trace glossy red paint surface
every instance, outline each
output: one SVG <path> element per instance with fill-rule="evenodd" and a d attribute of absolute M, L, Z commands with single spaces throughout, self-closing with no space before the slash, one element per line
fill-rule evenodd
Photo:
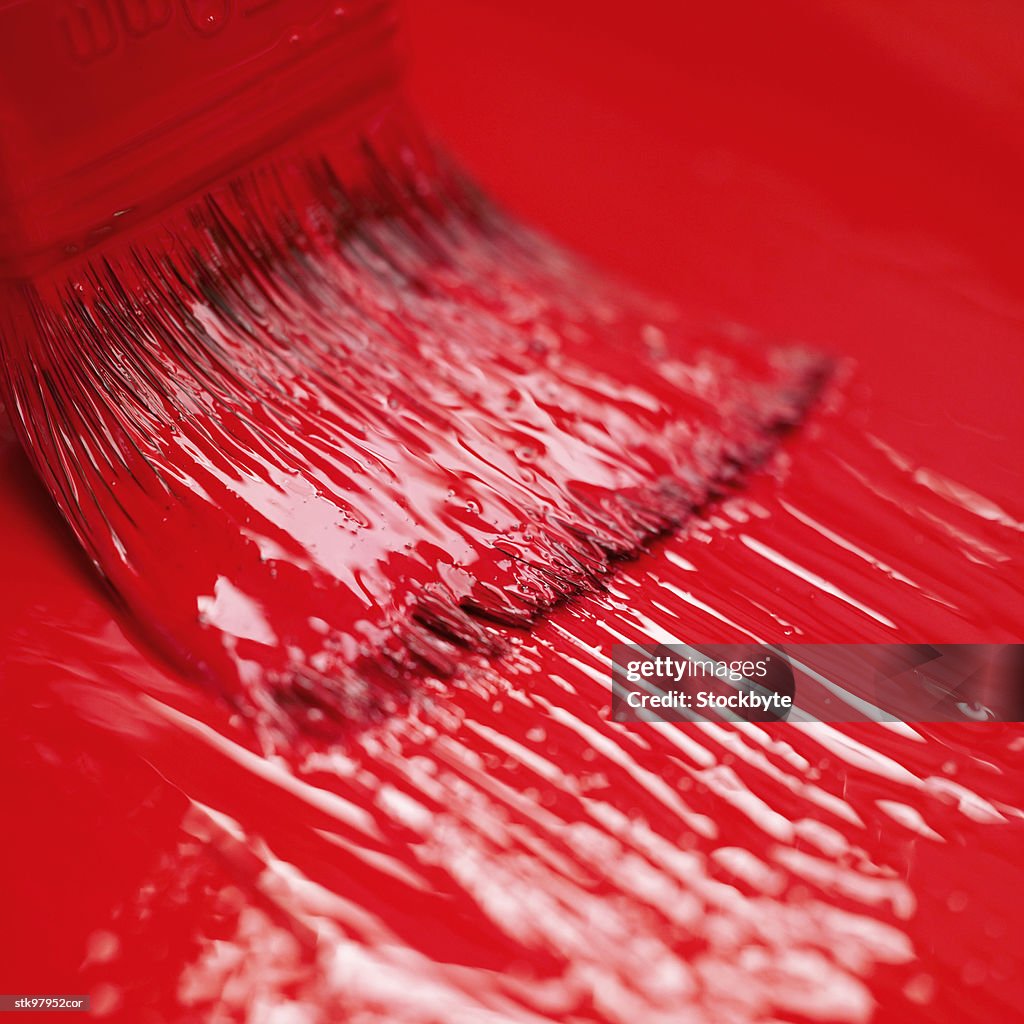
<path fill-rule="evenodd" d="M 413 714 L 372 727 L 337 751 L 269 761 L 247 752 L 252 738 L 216 699 L 179 679 L 128 638 L 51 505 L 10 444 L 4 449 L 2 638 L 5 896 L 1 989 L 88 990 L 108 1017 L 127 1021 L 271 1019 L 298 1020 L 1015 1020 L 1020 1010 L 1021 727 L 943 727 L 903 733 L 873 726 L 649 731 L 609 726 L 601 649 L 618 636 L 699 635 L 707 639 L 1019 641 L 1021 295 L 1010 242 L 1019 196 L 1012 11 L 835 9 L 827 16 L 794 3 L 768 18 L 755 4 L 676 14 L 674 6 L 413 5 L 414 97 L 468 165 L 498 195 L 601 261 L 669 294 L 699 319 L 724 316 L 853 356 L 858 366 L 842 393 L 752 486 L 624 570 L 610 592 L 559 610 L 496 664 L 474 658 Z"/>

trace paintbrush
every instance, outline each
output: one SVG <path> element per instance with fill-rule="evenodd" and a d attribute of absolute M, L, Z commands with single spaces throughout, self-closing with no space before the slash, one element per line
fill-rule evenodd
<path fill-rule="evenodd" d="M 633 557 L 766 462 L 783 433 L 798 423 L 828 373 L 828 360 L 800 348 L 772 346 L 741 331 L 701 329 L 672 307 L 609 279 L 496 208 L 423 132 L 403 99 L 391 3 L 259 2 L 223 4 L 160 0 L 53 4 L 30 0 L 0 7 L 3 140 L 0 238 L 3 374 L 11 419 L 34 467 L 130 622 L 165 656 L 261 723 L 313 729 L 392 710 L 423 679 L 443 679 L 474 659 L 496 655 L 556 603 L 603 586 L 617 559 Z"/>

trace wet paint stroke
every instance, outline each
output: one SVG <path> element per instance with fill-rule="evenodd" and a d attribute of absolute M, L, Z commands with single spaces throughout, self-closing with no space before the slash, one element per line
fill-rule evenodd
<path fill-rule="evenodd" d="M 1015 1019 L 1024 950 L 1019 939 L 1022 735 L 1020 725 L 789 725 L 622 726 L 609 722 L 611 643 L 674 638 L 892 641 L 936 634 L 974 639 L 980 615 L 999 638 L 1008 594 L 1021 591 L 1010 557 L 1022 529 L 1010 512 L 870 441 L 834 412 L 821 415 L 745 488 L 616 576 L 606 590 L 557 610 L 499 660 L 472 654 L 449 680 L 425 686 L 406 713 L 363 728 L 343 744 L 295 747 L 291 756 L 263 757 L 244 721 L 231 719 L 220 703 L 146 659 L 113 622 L 82 568 L 79 593 L 44 588 L 7 646 L 9 748 L 40 808 L 26 857 L 78 822 L 80 867 L 92 880 L 93 912 L 72 921 L 53 962 L 73 964 L 108 1019 L 246 1021 L 274 1011 L 291 1020 L 438 1021 L 866 1021 Z M 855 501 L 856 516 L 828 498 L 839 487 Z M 107 835 L 87 823 L 117 823 Z"/>

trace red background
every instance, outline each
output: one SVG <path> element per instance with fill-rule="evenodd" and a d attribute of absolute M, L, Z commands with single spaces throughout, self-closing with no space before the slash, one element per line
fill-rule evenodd
<path fill-rule="evenodd" d="M 1015 3 L 866 2 L 690 3 L 638 0 L 630 4 L 568 0 L 406 0 L 407 40 L 412 62 L 411 93 L 430 124 L 488 189 L 515 210 L 604 265 L 699 310 L 857 357 L 874 430 L 924 462 L 1002 500 L 1019 493 L 1020 440 L 1024 432 L 1019 393 L 1024 374 L 1020 240 L 1024 94 L 1024 11 Z"/>

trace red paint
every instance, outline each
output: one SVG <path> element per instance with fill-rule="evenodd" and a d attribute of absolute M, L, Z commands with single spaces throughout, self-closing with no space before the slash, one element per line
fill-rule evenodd
<path fill-rule="evenodd" d="M 1016 481 L 1020 412 L 1003 401 L 1020 368 L 1014 293 L 997 233 L 978 230 L 968 207 L 921 201 L 913 210 L 931 240 L 904 247 L 882 232 L 816 218 L 812 190 L 831 191 L 844 217 L 868 207 L 887 225 L 899 202 L 842 170 L 843 132 L 885 108 L 882 84 L 864 100 L 864 51 L 833 48 L 816 63 L 823 89 L 789 92 L 775 123 L 794 122 L 773 152 L 778 166 L 801 170 L 788 201 L 743 202 L 757 187 L 747 145 L 770 136 L 767 127 L 708 89 L 718 131 L 734 125 L 730 182 L 657 191 L 657 218 L 688 225 L 666 249 L 639 224 L 627 245 L 588 209 L 576 243 L 637 253 L 631 269 L 688 300 L 689 289 L 759 325 L 795 327 L 862 359 L 842 407 L 819 417 L 750 488 L 622 572 L 609 592 L 558 611 L 494 668 L 472 658 L 453 680 L 429 686 L 435 700 L 350 738 L 337 758 L 273 767 L 222 744 L 220 735 L 246 746 L 250 734 L 217 703 L 129 643 L 39 489 L 8 446 L 1 503 L 4 572 L 2 662 L 8 812 L 4 878 L 21 883 L 4 900 L 17 929 L 4 952 L 0 988 L 88 989 L 123 1021 L 215 1019 L 207 997 L 224 993 L 229 1020 L 255 999 L 291 999 L 326 1019 L 413 1020 L 628 1019 L 859 1019 L 1012 1020 L 1019 1014 L 1020 727 L 929 727 L 923 741 L 868 726 L 843 729 L 875 755 L 842 748 L 832 733 L 679 730 L 672 735 L 608 726 L 602 663 L 585 647 L 657 629 L 731 642 L 750 632 L 785 640 L 1019 640 L 1019 512 L 1006 481 Z M 636 146 L 605 140 L 607 158 L 561 180 L 555 155 L 542 162 L 547 184 L 530 185 L 496 140 L 484 175 L 542 215 L 562 180 L 584 189 L 625 153 L 640 182 L 625 209 L 650 208 Z M 995 101 L 1004 32 L 971 18 L 971 35 L 945 18 L 917 30 L 990 57 L 980 99 Z M 819 164 L 788 148 L 818 95 L 851 97 Z M 822 52 L 823 25 L 791 18 L 786 75 Z M 534 155 L 567 135 L 556 92 L 530 120 Z M 759 27 L 742 19 L 723 29 L 707 14 L 706 65 Z M 626 83 L 645 65 L 619 31 L 602 53 L 618 53 L 624 109 L 634 109 Z M 1017 195 L 1009 162 L 973 202 L 1012 205 Z M 880 167 L 902 150 L 896 133 L 878 132 L 856 148 Z M 460 38 L 439 12 L 428 52 L 440 63 Z M 267 868 L 271 854 L 323 888 L 304 893 Z M 935 272 L 937 253 L 964 252 L 974 280 Z M 652 168 L 696 144 L 689 135 L 659 142 Z M 808 572 L 878 613 L 892 628 L 809 581 Z M 802 565 L 803 577 L 766 561 L 744 538 Z M 928 87 L 910 109 L 946 109 L 945 95 Z M 906 468 L 868 441 L 870 434 L 909 454 Z M 941 365 L 919 388 L 920 350 Z M 531 87 L 526 76 L 507 76 L 506 100 Z M 767 57 L 749 68 L 755 83 L 774 73 Z M 695 70 L 668 76 L 685 93 Z M 948 173 L 974 168 L 971 150 Z M 496 82 L 467 91 L 494 99 Z M 659 987 L 644 970 L 663 965 Z M 529 55 L 528 38 L 507 37 Z"/>

